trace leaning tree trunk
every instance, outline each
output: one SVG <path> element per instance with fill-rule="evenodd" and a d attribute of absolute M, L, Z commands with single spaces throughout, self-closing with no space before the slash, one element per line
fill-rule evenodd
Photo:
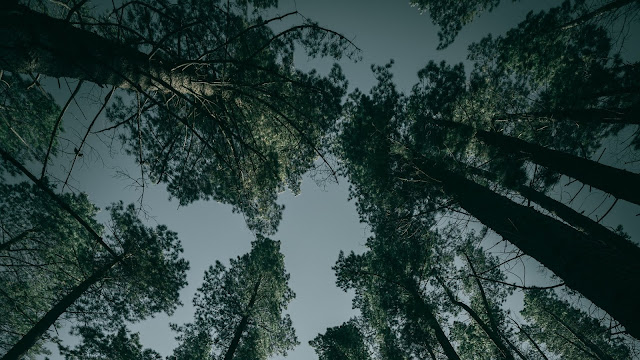
<path fill-rule="evenodd" d="M 446 295 L 453 304 L 465 310 L 490 339 L 500 352 L 501 354 L 501 358 L 508 360 L 515 360 L 512 353 L 508 349 L 500 337 L 499 333 L 490 328 L 486 322 L 482 320 L 478 313 L 468 305 L 461 301 L 457 300 L 452 292 L 440 276 L 436 276 L 436 278 L 445 291 Z M 487 315 L 491 318 L 491 313 Z"/>
<path fill-rule="evenodd" d="M 243 334 L 249 321 L 249 313 L 252 309 L 256 301 L 259 288 L 261 282 L 262 281 L 258 280 L 255 285 L 249 303 L 241 320 L 234 333 L 234 337 L 233 337 L 229 347 L 225 353 L 224 360 L 232 360 L 236 351 Z"/>
<path fill-rule="evenodd" d="M 0 360 L 18 360 L 36 343 L 64 312 L 88 290 L 93 285 L 105 277 L 110 270 L 124 258 L 120 257 L 113 259 L 108 263 L 99 269 L 78 285 L 69 293 L 54 305 L 4 356 Z"/>
<path fill-rule="evenodd" d="M 507 188 L 516 192 L 523 197 L 528 200 L 535 203 L 574 227 L 598 240 L 606 243 L 607 245 L 620 251 L 629 251 L 634 252 L 637 246 L 624 237 L 612 231 L 603 225 L 566 205 L 559 201 L 552 198 L 544 193 L 522 184 L 500 184 Z M 484 178 L 491 181 L 497 182 L 498 178 L 494 173 L 473 167 L 466 169 L 473 174 Z"/>
<path fill-rule="evenodd" d="M 583 15 L 576 19 L 569 22 L 562 26 L 561 30 L 567 30 L 579 25 L 583 24 L 591 20 L 601 16 L 609 12 L 617 10 L 622 7 L 626 6 L 639 1 L 637 0 L 614 0 L 590 12 Z"/>
<path fill-rule="evenodd" d="M 39 73 L 53 77 L 65 77 L 86 80 L 102 85 L 110 85 L 120 88 L 130 88 L 148 91 L 175 92 L 207 96 L 220 91 L 215 79 L 200 79 L 191 71 L 174 71 L 171 65 L 157 60 L 150 60 L 148 55 L 134 48 L 123 45 L 92 32 L 75 27 L 63 20 L 53 18 L 19 5 L 2 4 L 0 8 L 0 69 L 18 73 Z"/>
<path fill-rule="evenodd" d="M 620 322 L 630 335 L 640 339 L 640 312 L 636 309 L 640 301 L 640 290 L 636 280 L 640 278 L 640 248 L 633 246 L 623 251 L 614 248 L 565 224 L 528 207 L 520 205 L 458 174 L 445 169 L 435 164 L 415 164 L 428 177 L 422 180 L 435 183 L 448 195 L 455 199 L 459 205 L 477 219 L 563 279 L 567 286 L 581 293 Z"/>
<path fill-rule="evenodd" d="M 497 147 L 508 153 L 515 154 L 521 154 L 531 161 L 562 174 L 572 177 L 584 183 L 600 189 L 618 198 L 640 205 L 640 175 L 624 170 L 616 168 L 560 151 L 554 150 L 509 136 L 503 134 L 476 129 L 464 124 L 450 121 L 440 121 L 436 123 L 450 128 L 476 132 L 475 137 L 488 145 Z"/>
<path fill-rule="evenodd" d="M 568 121 L 579 124 L 603 124 L 626 125 L 636 125 L 640 124 L 640 110 L 637 105 L 622 109 L 567 109 L 541 112 L 519 113 L 508 113 L 495 116 L 493 120 L 504 120 L 513 122 L 539 120 L 545 119 L 549 121 Z"/>
<path fill-rule="evenodd" d="M 412 297 L 417 308 L 429 327 L 434 331 L 436 339 L 442 347 L 445 354 L 449 360 L 460 360 L 459 356 L 435 317 L 431 308 L 424 300 L 417 289 L 414 287 L 408 287 L 407 289 Z"/>

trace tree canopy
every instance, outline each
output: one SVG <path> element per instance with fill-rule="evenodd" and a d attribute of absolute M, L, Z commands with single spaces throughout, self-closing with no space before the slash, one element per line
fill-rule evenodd
<path fill-rule="evenodd" d="M 640 205 L 640 175 L 637 170 L 640 141 L 640 73 L 637 59 L 625 42 L 636 35 L 640 10 L 639 0 L 564 0 L 555 4 L 537 4 L 515 27 L 499 34 L 486 34 L 468 47 L 466 62 L 425 60 L 411 88 L 396 83 L 394 61 L 370 66 L 376 83 L 369 89 L 348 88 L 350 78 L 335 61 L 359 59 L 361 51 L 349 38 L 294 11 L 281 13 L 278 0 L 131 0 L 107 2 L 95 0 L 11 0 L 0 3 L 0 360 L 38 359 L 56 347 L 64 359 L 215 360 L 263 360 L 286 356 L 300 344 L 288 306 L 296 299 L 281 242 L 274 239 L 283 216 L 282 193 L 300 194 L 302 178 L 313 171 L 349 184 L 349 195 L 368 234 L 360 251 L 336 249 L 335 285 L 352 296 L 353 313 L 305 340 L 320 360 L 503 359 L 632 359 L 639 355 L 640 250 L 634 228 L 607 218 L 618 203 L 629 213 Z M 131 326 L 161 313 L 172 316 L 180 305 L 190 267 L 181 244 L 196 241 L 170 230 L 179 219 L 156 220 L 143 192 L 153 184 L 178 207 L 211 200 L 226 204 L 243 216 L 251 238 L 250 251 L 222 262 L 216 234 L 206 237 L 213 256 L 193 297 L 193 319 L 169 318 L 166 328 L 176 337 L 169 354 L 148 346 L 145 333 Z M 465 27 L 503 6 L 529 6 L 522 1 L 478 0 L 450 1 L 410 0 L 439 27 L 437 50 L 446 51 Z M 128 206 L 115 192 L 106 203 L 74 181 L 78 168 L 108 153 L 119 161 L 128 157 L 136 174 L 125 173 L 140 198 Z M 299 56 L 328 57 L 326 71 L 301 69 Z M 532 284 L 526 266 L 540 268 Z"/>

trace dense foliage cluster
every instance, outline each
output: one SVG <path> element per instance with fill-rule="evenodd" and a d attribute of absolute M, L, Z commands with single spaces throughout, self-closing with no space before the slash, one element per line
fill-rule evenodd
<path fill-rule="evenodd" d="M 640 148 L 640 67 L 624 57 L 617 42 L 629 25 L 637 26 L 639 0 L 567 0 L 542 12 L 530 12 L 521 23 L 501 36 L 488 36 L 469 47 L 469 66 L 430 61 L 418 72 L 416 84 L 404 95 L 393 82 L 393 62 L 372 68 L 378 83 L 369 91 L 347 92 L 346 78 L 337 64 L 326 75 L 296 69 L 293 58 L 297 48 L 312 56 L 357 57 L 358 48 L 343 36 L 294 12 L 267 18 L 278 0 L 195 1 L 145 0 L 114 2 L 102 13 L 89 0 L 13 1 L 0 4 L 0 301 L 0 360 L 33 359 L 47 353 L 54 343 L 65 359 L 163 359 L 160 353 L 146 348 L 128 326 L 160 313 L 173 314 L 189 268 L 178 235 L 163 225 L 149 226 L 142 208 L 114 201 L 102 215 L 87 194 L 72 191 L 68 181 L 90 134 L 101 134 L 133 158 L 140 170 L 139 186 L 162 182 L 182 206 L 198 200 L 217 200 L 242 213 L 256 238 L 247 254 L 210 266 L 193 300 L 194 321 L 170 325 L 178 344 L 166 360 L 263 360 L 286 354 L 299 344 L 287 307 L 294 298 L 279 241 L 264 236 L 276 233 L 283 211 L 277 195 L 287 189 L 298 194 L 302 176 L 321 162 L 334 177 L 346 176 L 360 218 L 371 230 L 364 253 L 340 253 L 334 267 L 338 288 L 355 293 L 352 304 L 358 315 L 310 340 L 320 360 L 425 359 L 630 359 L 637 355 L 633 338 L 640 339 L 640 288 L 640 247 L 620 227 L 613 229 L 590 215 L 551 193 L 553 189 L 574 182 L 597 190 L 635 206 L 640 205 L 640 175 L 620 165 L 601 163 L 597 153 L 624 134 L 630 150 Z M 464 26 L 501 5 L 499 0 L 436 1 L 412 0 L 440 29 L 440 50 L 451 44 Z M 111 88 L 81 142 L 65 154 L 60 148 L 63 116 L 85 82 Z M 556 285 L 532 286 L 514 284 L 508 265 L 526 255 L 551 272 Z M 40 76 L 80 80 L 62 108 L 40 83 Z M 497 237 L 513 250 L 511 258 L 498 257 L 487 244 Z M 72 158 L 64 181 L 47 164 L 66 156 Z M 72 346 L 63 343 L 57 330 L 63 324 L 78 341 Z M 104 110 L 111 125 L 97 132 L 93 125 Z M 300 21 L 278 32 L 271 26 L 282 19 Z M 519 296 L 525 300 L 516 312 L 509 303 Z M 464 225 L 473 220 L 479 225 L 475 231 Z"/>

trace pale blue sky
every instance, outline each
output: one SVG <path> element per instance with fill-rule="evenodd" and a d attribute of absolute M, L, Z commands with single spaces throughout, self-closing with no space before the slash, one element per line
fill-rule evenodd
<path fill-rule="evenodd" d="M 457 41 L 444 51 L 437 51 L 437 30 L 426 15 L 421 15 L 405 1 L 373 0 L 285 0 L 276 13 L 285 13 L 295 9 L 326 27 L 336 30 L 354 41 L 362 50 L 362 61 L 356 63 L 346 60 L 340 62 L 351 86 L 366 91 L 376 82 L 370 70 L 370 64 L 385 64 L 393 57 L 395 79 L 400 89 L 406 91 L 416 82 L 416 72 L 430 60 L 454 62 L 465 61 L 467 45 L 490 33 L 499 34 L 519 22 L 532 7 L 546 7 L 560 3 L 552 0 L 524 1 L 515 5 L 507 0 L 497 11 L 483 16 L 461 32 Z M 359 223 L 353 202 L 347 202 L 348 184 L 343 178 L 339 184 L 329 183 L 324 190 L 306 176 L 300 196 L 283 193 L 279 199 L 286 207 L 278 233 L 271 238 L 281 240 L 287 268 L 291 275 L 290 285 L 297 295 L 289 309 L 301 345 L 288 356 L 293 359 L 315 359 L 315 353 L 306 343 L 329 326 L 338 325 L 354 315 L 351 305 L 351 296 L 337 289 L 332 268 L 340 250 L 361 252 L 368 233 L 366 226 Z M 191 269 L 188 275 L 189 286 L 182 291 L 181 298 L 185 305 L 170 318 L 164 315 L 134 326 L 140 332 L 143 344 L 167 356 L 176 345 L 173 334 L 169 329 L 168 322 L 182 323 L 192 320 L 191 298 L 200 284 L 205 269 L 217 260 L 227 263 L 228 259 L 248 252 L 253 235 L 246 227 L 242 216 L 231 212 L 232 207 L 212 202 L 199 202 L 180 208 L 176 201 L 169 201 L 163 185 L 152 185 L 145 190 L 144 203 L 153 223 L 165 224 L 180 235 Z M 96 147 L 96 152 L 85 151 L 84 163 L 74 170 L 74 185 L 88 193 L 91 200 L 103 208 L 113 201 L 135 202 L 139 196 L 138 189 L 130 187 L 131 181 L 114 175 L 118 169 L 131 172 L 132 176 L 138 176 L 138 171 L 131 158 L 116 154 L 113 158 L 107 155 L 107 147 L 93 138 L 90 144 Z M 86 123 L 75 106 L 68 113 L 65 126 L 68 130 L 63 136 L 75 140 L 84 130 L 77 122 Z M 323 74 L 331 65 L 331 59 L 308 59 L 304 56 L 298 56 L 295 64 L 304 69 L 316 68 Z M 615 224 L 618 217 L 625 217 L 624 223 L 638 225 L 637 217 L 623 203 L 607 219 Z M 91 118 L 97 109 L 85 92 L 78 100 L 85 114 Z M 62 173 L 60 166 L 68 166 L 64 160 L 51 169 L 56 173 Z M 93 87 L 93 94 L 107 93 L 88 83 L 86 89 Z M 57 82 L 49 81 L 49 85 L 57 89 Z"/>

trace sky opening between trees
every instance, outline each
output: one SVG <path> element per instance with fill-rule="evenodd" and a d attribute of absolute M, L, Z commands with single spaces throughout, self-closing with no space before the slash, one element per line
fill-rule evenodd
<path fill-rule="evenodd" d="M 6 0 L 0 8 L 0 359 L 103 359 L 240 360 L 317 358 L 321 360 L 456 359 L 640 359 L 640 167 L 640 38 L 640 0 L 511 0 L 327 2 L 260 0 L 146 0 L 124 1 L 70 0 Z"/>

